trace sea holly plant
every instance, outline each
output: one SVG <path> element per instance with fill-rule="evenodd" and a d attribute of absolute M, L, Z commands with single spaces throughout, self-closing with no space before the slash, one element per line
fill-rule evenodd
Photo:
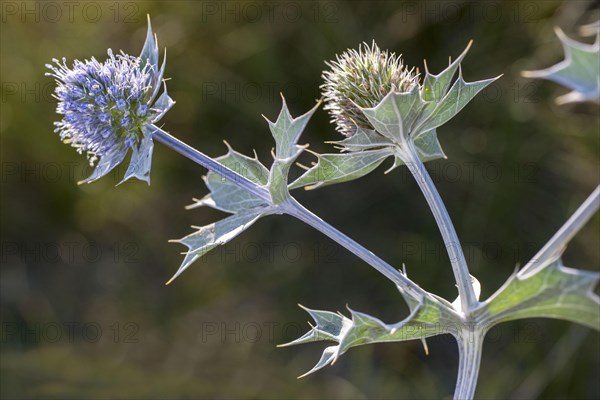
<path fill-rule="evenodd" d="M 273 159 L 269 166 L 230 147 L 225 155 L 213 159 L 176 138 L 155 124 L 174 104 L 163 87 L 164 59 L 160 68 L 157 40 L 148 21 L 148 34 L 140 56 L 115 55 L 109 50 L 109 57 L 104 63 L 93 59 L 67 66 L 66 59 L 48 66 L 56 80 L 57 112 L 63 116 L 55 129 L 63 141 L 85 154 L 96 168 L 85 184 L 99 179 L 117 166 L 131 148 L 132 157 L 124 179 L 135 178 L 149 182 L 153 142 L 158 141 L 209 170 L 204 180 L 210 192 L 187 208 L 207 206 L 232 214 L 219 221 L 199 228 L 177 242 L 187 247 L 182 264 L 168 283 L 180 275 L 200 257 L 216 247 L 232 240 L 264 216 L 286 214 L 301 220 L 331 238 L 389 279 L 409 306 L 410 314 L 400 322 L 386 323 L 376 317 L 348 308 L 348 315 L 305 308 L 314 321 L 314 326 L 303 336 L 285 346 L 325 340 L 336 344 L 325 348 L 319 361 L 305 376 L 333 363 L 352 347 L 374 343 L 419 340 L 426 346 L 427 337 L 448 333 L 456 338 L 459 351 L 459 368 L 454 398 L 473 399 L 479 370 L 483 340 L 487 331 L 496 324 L 521 318 L 540 317 L 565 319 L 600 331 L 600 300 L 594 292 L 600 273 L 569 268 L 562 265 L 561 256 L 568 242 L 596 212 L 600 205 L 600 188 L 596 189 L 530 262 L 518 271 L 489 299 L 480 301 L 480 282 L 471 275 L 451 219 L 423 163 L 445 156 L 437 139 L 437 129 L 462 110 L 476 94 L 497 78 L 468 82 L 462 77 L 461 66 L 471 44 L 439 74 L 431 74 L 426 65 L 424 77 L 404 66 L 400 57 L 379 49 L 375 43 L 347 51 L 328 64 L 329 68 L 324 74 L 323 100 L 337 129 L 346 138 L 333 143 L 342 151 L 329 154 L 313 153 L 317 160 L 296 180 L 290 180 L 289 173 L 308 146 L 299 144 L 300 137 L 321 102 L 299 117 L 293 118 L 282 95 L 282 108 L 275 121 L 266 120 L 274 142 Z M 405 271 L 392 266 L 302 206 L 290 193 L 296 188 L 317 188 L 366 176 L 390 156 L 394 161 L 392 169 L 405 165 L 414 176 L 433 214 L 445 243 L 458 290 L 458 297 L 452 302 L 426 291 L 408 277 Z"/>

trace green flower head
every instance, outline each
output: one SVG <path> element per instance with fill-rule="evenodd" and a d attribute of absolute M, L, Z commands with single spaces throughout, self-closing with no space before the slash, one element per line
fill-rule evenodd
<path fill-rule="evenodd" d="M 415 68 L 407 68 L 403 63 L 401 56 L 380 49 L 374 41 L 370 46 L 366 42 L 359 46 L 358 50 L 350 49 L 337 56 L 335 61 L 325 62 L 331 68 L 323 72 L 322 76 L 325 82 L 321 87 L 325 103 L 324 109 L 328 110 L 338 131 L 347 137 L 353 135 L 357 127 L 369 129 L 374 129 L 359 107 L 366 108 L 374 107 L 383 100 L 385 96 L 391 92 L 401 93 L 410 91 L 414 87 L 419 84 L 419 73 Z"/>

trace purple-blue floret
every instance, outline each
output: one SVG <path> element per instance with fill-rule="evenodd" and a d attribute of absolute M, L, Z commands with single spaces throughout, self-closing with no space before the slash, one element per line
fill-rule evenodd
<path fill-rule="evenodd" d="M 152 86 L 155 72 L 149 64 L 143 65 L 140 58 L 121 53 L 116 55 L 109 49 L 107 60 L 102 63 L 93 58 L 82 62 L 75 60 L 71 68 L 67 67 L 65 58 L 60 61 L 54 59 L 54 65 L 46 65 L 52 72 L 47 74 L 56 78 L 57 86 L 54 96 L 58 99 L 57 112 L 63 115 L 63 119 L 55 124 L 55 130 L 63 141 L 76 148 L 79 153 L 86 153 L 91 164 L 99 158 L 120 148 L 129 148 L 138 144 L 143 134 L 142 127 L 152 121 L 149 102 L 152 95 Z"/>

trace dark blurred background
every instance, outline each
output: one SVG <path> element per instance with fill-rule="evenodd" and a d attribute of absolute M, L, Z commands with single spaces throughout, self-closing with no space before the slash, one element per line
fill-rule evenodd
<path fill-rule="evenodd" d="M 7 398 L 451 398 L 457 369 L 457 350 L 451 337 L 430 338 L 428 357 L 418 341 L 353 348 L 332 367 L 301 380 L 295 378 L 316 364 L 324 344 L 279 349 L 274 346 L 305 333 L 309 317 L 296 303 L 319 309 L 345 311 L 346 305 L 393 323 L 407 316 L 407 307 L 391 283 L 361 261 L 309 227 L 289 217 L 266 217 L 238 238 L 201 259 L 170 286 L 163 285 L 178 268 L 184 248 L 166 240 L 185 236 L 193 226 L 211 223 L 224 215 L 208 209 L 185 211 L 183 207 L 206 193 L 201 168 L 157 143 L 154 154 L 151 187 L 139 182 L 116 186 L 127 166 L 87 187 L 75 184 L 91 172 L 83 156 L 61 143 L 51 125 L 56 119 L 52 78 L 46 77 L 44 65 L 55 57 L 104 59 L 108 47 L 137 55 L 143 43 L 149 12 L 161 48 L 168 47 L 167 73 L 169 93 L 178 102 L 163 120 L 166 130 L 212 156 L 227 152 L 223 140 L 247 155 L 254 149 L 267 164 L 273 142 L 262 115 L 275 119 L 284 93 L 294 116 L 305 112 L 318 100 L 324 62 L 346 49 L 375 39 L 380 46 L 402 54 L 407 64 L 439 71 L 473 39 L 475 43 L 462 67 L 467 81 L 505 74 L 437 132 L 448 159 L 427 163 L 464 245 L 472 273 L 483 283 L 482 299 L 491 295 L 519 265 L 525 264 L 600 182 L 598 105 L 555 106 L 553 99 L 567 90 L 553 83 L 520 78 L 520 70 L 545 68 L 562 59 L 562 50 L 552 28 L 557 26 L 576 39 L 578 26 L 598 18 L 597 4 L 590 1 L 452 1 L 448 2 L 354 1 L 273 1 L 31 2 L 1 1 L 1 263 L 1 396 Z M 314 191 L 297 191 L 297 197 L 309 208 L 398 268 L 404 263 L 412 280 L 452 301 L 456 295 L 451 269 L 431 212 L 405 168 L 384 176 L 385 165 L 363 179 Z M 600 343 L 598 333 L 561 321 L 540 319 L 504 324 L 492 331 L 486 342 L 477 395 L 482 398 L 600 398 Z M 572 242 L 564 257 L 567 266 L 597 270 L 599 263 L 600 221 L 597 215 Z M 323 110 L 317 111 L 301 140 L 316 151 L 331 151 L 325 141 L 339 139 Z"/>

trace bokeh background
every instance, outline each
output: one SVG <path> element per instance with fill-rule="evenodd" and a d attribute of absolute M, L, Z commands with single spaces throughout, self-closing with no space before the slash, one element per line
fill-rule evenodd
<path fill-rule="evenodd" d="M 158 144 L 155 148 L 151 186 L 130 182 L 115 188 L 126 167 L 90 186 L 75 184 L 91 172 L 83 157 L 60 142 L 51 125 L 56 119 L 52 78 L 46 77 L 44 65 L 54 58 L 105 58 L 107 47 L 137 55 L 143 43 L 149 12 L 162 49 L 168 47 L 167 72 L 169 91 L 178 104 L 163 118 L 165 129 L 211 156 L 225 154 L 224 140 L 246 155 L 254 150 L 267 163 L 273 143 L 262 114 L 274 120 L 280 108 L 282 91 L 294 115 L 304 113 L 318 100 L 324 62 L 346 49 L 375 39 L 380 46 L 402 54 L 407 64 L 438 71 L 472 39 L 476 41 L 462 68 L 467 81 L 505 74 L 438 132 L 448 158 L 427 164 L 452 216 L 474 274 L 481 282 L 485 299 L 534 254 L 599 183 L 599 111 L 597 105 L 555 106 L 553 99 L 567 90 L 551 83 L 520 78 L 520 70 L 547 67 L 563 58 L 553 27 L 558 26 L 577 39 L 577 27 L 598 18 L 597 3 L 585 1 L 452 1 L 448 2 L 354 1 L 248 1 L 159 1 L 31 2 L 1 1 L 1 99 L 1 398 L 420 398 L 451 398 L 457 367 L 457 350 L 451 337 L 430 338 L 428 357 L 418 341 L 353 348 L 335 364 L 308 378 L 294 379 L 317 362 L 324 344 L 285 348 L 274 347 L 306 332 L 308 316 L 296 303 L 320 309 L 345 311 L 346 305 L 393 323 L 405 317 L 408 310 L 393 285 L 368 266 L 309 227 L 289 217 L 268 217 L 227 245 L 210 253 L 169 286 L 164 285 L 180 264 L 183 247 L 166 240 L 185 236 L 193 225 L 209 224 L 224 215 L 208 209 L 185 211 L 183 207 L 207 192 L 201 178 L 205 170 Z M 398 268 L 404 263 L 412 280 L 452 301 L 456 295 L 452 274 L 437 227 L 423 197 L 405 168 L 384 176 L 385 165 L 363 179 L 296 195 L 306 206 Z M 477 396 L 483 398 L 600 398 L 600 343 L 598 333 L 561 321 L 537 319 L 500 325 L 486 340 Z M 597 215 L 572 242 L 564 257 L 567 266 L 597 270 L 599 265 L 600 221 Z M 339 139 L 323 110 L 316 112 L 301 141 L 320 153 L 331 150 L 325 141 Z"/>

